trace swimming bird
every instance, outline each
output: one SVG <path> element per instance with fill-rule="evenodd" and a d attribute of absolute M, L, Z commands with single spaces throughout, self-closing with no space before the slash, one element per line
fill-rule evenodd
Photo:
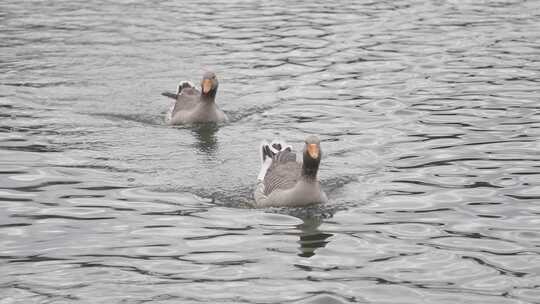
<path fill-rule="evenodd" d="M 312 135 L 305 138 L 305 144 L 302 156 L 302 162 L 297 161 L 296 153 L 292 151 L 292 148 L 284 143 L 275 141 L 270 144 L 262 143 L 260 152 L 262 164 L 261 170 L 258 176 L 257 184 L 254 195 L 256 207 L 299 207 L 328 202 L 327 196 L 321 188 L 317 175 L 322 153 L 320 146 L 320 139 L 316 136 Z"/>
<path fill-rule="evenodd" d="M 227 116 L 216 104 L 215 99 L 218 87 L 218 81 L 214 72 L 206 72 L 201 81 L 201 91 L 197 90 L 192 83 L 185 81 L 179 84 L 177 93 L 164 92 L 162 95 L 173 98 L 176 102 L 168 114 L 168 123 L 172 125 L 181 124 L 208 123 L 209 122 L 219 123 L 227 121 Z"/>

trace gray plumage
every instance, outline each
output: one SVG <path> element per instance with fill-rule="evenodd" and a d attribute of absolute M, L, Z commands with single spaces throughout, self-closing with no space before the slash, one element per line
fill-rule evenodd
<path fill-rule="evenodd" d="M 317 176 L 318 168 L 321 156 L 320 151 L 320 142 L 318 138 L 314 136 L 309 136 L 306 140 L 306 145 L 303 154 L 303 161 L 298 163 L 296 155 L 290 148 L 284 144 L 275 145 L 263 144 L 261 151 L 262 155 L 261 159 L 263 163 L 258 179 L 259 179 L 255 190 L 255 206 L 260 207 L 281 206 L 298 207 L 327 202 L 327 198 L 320 186 Z M 270 146 L 278 147 L 282 149 L 269 156 L 263 154 L 271 150 Z"/>
<path fill-rule="evenodd" d="M 211 72 L 205 73 L 201 82 L 201 92 L 189 82 L 183 82 L 179 85 L 178 92 L 175 97 L 176 101 L 168 115 L 168 122 L 171 124 L 188 124 L 213 122 L 218 123 L 227 121 L 227 117 L 224 112 L 219 109 L 215 102 L 215 97 L 217 92 L 218 84 L 217 77 Z M 173 97 L 170 93 L 163 93 L 164 96 Z"/>
<path fill-rule="evenodd" d="M 272 158 L 272 164 L 267 171 L 263 181 L 264 185 L 264 194 L 268 196 L 272 192 L 277 189 L 287 189 L 294 186 L 300 178 L 301 168 L 301 164 L 296 161 L 296 154 L 289 150 L 281 151 Z"/>

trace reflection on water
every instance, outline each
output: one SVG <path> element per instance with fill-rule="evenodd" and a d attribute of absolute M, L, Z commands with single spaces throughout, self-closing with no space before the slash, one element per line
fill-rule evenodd
<path fill-rule="evenodd" d="M 322 222 L 322 218 L 310 218 L 308 219 L 304 219 L 304 222 L 297 227 L 301 232 L 299 236 L 300 251 L 299 256 L 308 258 L 313 256 L 318 248 L 322 248 L 328 243 L 327 239 L 332 236 L 332 234 L 320 232 L 318 229 Z"/>
<path fill-rule="evenodd" d="M 190 129 L 193 133 L 196 139 L 196 146 L 197 150 L 203 153 L 209 154 L 213 154 L 216 150 L 218 145 L 218 140 L 215 133 L 219 130 L 219 125 L 215 124 L 201 124 L 197 125 L 191 127 Z"/>
<path fill-rule="evenodd" d="M 336 1 L 218 1 L 214 3 L 133 1 L 96 2 L 82 1 L 5 1 L 0 1 L 2 58 L 0 73 L 0 303 L 147 303 L 490 303 L 517 304 L 538 303 L 540 272 L 539 198 L 540 194 L 540 109 L 538 105 L 540 1 Z M 324 152 L 319 175 L 332 203 L 314 208 L 249 209 L 259 165 L 258 148 L 261 140 L 284 139 L 298 149 L 306 135 L 319 134 Z M 159 93 L 205 70 L 215 70 L 220 77 L 219 106 L 233 119 L 219 126 L 170 127 L 163 122 L 168 102 Z"/>

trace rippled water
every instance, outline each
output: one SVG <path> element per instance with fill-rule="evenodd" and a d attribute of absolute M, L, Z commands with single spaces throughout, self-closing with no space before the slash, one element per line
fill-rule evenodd
<path fill-rule="evenodd" d="M 3 0 L 0 9 L 0 303 L 298 303 L 540 303 L 540 22 L 540 1 L 254 1 L 21 1 Z M 284 138 L 298 148 L 307 134 L 320 134 L 324 155 L 320 176 L 332 202 L 323 208 L 258 210 L 247 208 L 259 164 L 256 148 L 262 139 Z M 220 80 L 218 103 L 234 119 L 226 125 L 193 128 L 164 126 L 164 115 L 171 103 L 159 93 L 175 89 L 180 79 L 198 82 L 204 69 L 215 70 Z"/>

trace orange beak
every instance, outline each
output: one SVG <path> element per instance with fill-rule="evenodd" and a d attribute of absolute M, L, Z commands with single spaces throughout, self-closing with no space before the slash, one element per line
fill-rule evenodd
<path fill-rule="evenodd" d="M 204 79 L 202 83 L 202 90 L 204 94 L 207 94 L 212 88 L 212 81 L 209 79 Z"/>
<path fill-rule="evenodd" d="M 319 152 L 320 152 L 319 148 L 317 144 L 308 144 L 307 147 L 307 151 L 311 158 L 316 159 L 319 157 Z"/>

